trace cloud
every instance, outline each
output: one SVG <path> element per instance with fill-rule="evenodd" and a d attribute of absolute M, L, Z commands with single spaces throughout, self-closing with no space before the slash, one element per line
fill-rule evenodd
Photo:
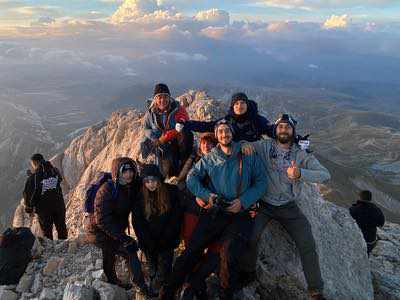
<path fill-rule="evenodd" d="M 345 28 L 348 26 L 349 19 L 347 14 L 339 16 L 333 15 L 324 22 L 323 27 L 326 29 Z"/>
<path fill-rule="evenodd" d="M 198 21 L 207 23 L 214 26 L 220 26 L 229 25 L 230 21 L 230 17 L 228 12 L 214 8 L 209 10 L 203 11 L 198 12 L 194 18 L 194 19 Z"/>
<path fill-rule="evenodd" d="M 145 15 L 153 13 L 160 9 L 156 0 L 126 0 L 111 17 L 111 21 L 114 23 L 128 22 L 136 20 L 136 19 Z"/>
<path fill-rule="evenodd" d="M 398 0 L 328 0 L 330 1 L 324 0 L 265 0 L 263 1 L 248 1 L 251 2 L 256 2 L 257 5 L 261 5 L 274 7 L 278 7 L 286 9 L 300 9 L 309 10 L 320 9 L 343 8 L 351 8 L 359 6 L 372 6 L 379 7 L 392 5 L 397 4 Z"/>

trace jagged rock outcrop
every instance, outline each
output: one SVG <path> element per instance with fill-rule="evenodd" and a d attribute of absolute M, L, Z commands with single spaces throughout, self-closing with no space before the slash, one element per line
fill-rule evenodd
<path fill-rule="evenodd" d="M 374 299 L 370 265 L 366 253 L 366 247 L 359 229 L 346 210 L 326 201 L 322 198 L 316 185 L 309 185 L 303 191 L 298 204 L 310 221 L 315 238 L 325 285 L 325 292 L 328 299 Z M 142 123 L 142 114 L 135 110 L 123 110 L 112 114 L 111 118 L 90 128 L 81 136 L 73 140 L 68 148 L 54 159 L 54 163 L 64 175 L 67 206 L 67 223 L 71 239 L 80 237 L 82 226 L 84 193 L 96 172 L 110 169 L 112 160 L 119 156 L 127 156 L 137 158 L 139 143 L 143 136 Z M 263 235 L 258 267 L 258 283 L 245 291 L 247 299 L 305 299 L 306 293 L 305 282 L 298 254 L 293 242 L 277 223 L 271 222 Z M 42 277 L 32 279 L 29 295 L 40 295 L 44 287 L 52 288 L 51 284 L 45 285 L 47 274 L 43 269 L 51 260 L 50 270 L 56 265 L 57 278 L 62 281 L 62 289 L 58 288 L 54 292 L 60 300 L 65 293 L 64 288 L 71 280 L 71 276 L 79 276 L 75 280 L 90 289 L 94 287 L 101 296 L 107 291 L 119 292 L 101 282 L 101 275 L 93 259 L 86 259 L 89 254 L 98 257 L 98 249 L 79 242 L 69 241 L 64 244 L 57 242 L 45 249 L 59 249 L 46 255 L 47 259 L 41 263 L 34 263 Z M 377 248 L 371 259 L 376 297 L 395 299 L 400 299 L 398 262 L 400 261 L 397 235 L 400 230 L 397 225 L 385 227 L 381 234 L 384 239 Z M 226 110 L 225 103 L 211 99 L 206 94 L 191 92 L 179 98 L 180 102 L 186 105 L 192 119 L 205 120 L 222 116 Z M 14 220 L 21 219 L 20 224 L 27 224 L 21 206 Z M 81 258 L 78 269 L 71 271 L 68 266 L 69 261 L 74 266 L 75 260 Z M 79 274 L 90 274 L 91 280 L 85 281 Z M 69 285 L 70 292 L 80 288 Z M 56 258 L 65 258 L 62 262 Z"/>

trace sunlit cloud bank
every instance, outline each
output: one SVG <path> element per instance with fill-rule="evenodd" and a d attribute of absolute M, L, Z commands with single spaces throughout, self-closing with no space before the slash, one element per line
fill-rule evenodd
<path fill-rule="evenodd" d="M 349 15 L 333 15 L 321 23 L 292 21 L 278 22 L 261 21 L 257 22 L 232 21 L 229 12 L 218 9 L 212 9 L 196 12 L 192 15 L 185 14 L 163 1 L 141 0 L 126 0 L 113 15 L 102 20 L 61 18 L 49 16 L 39 18 L 29 26 L 21 27 L 11 27 L 0 29 L 0 64 L 4 66 L 30 64 L 71 66 L 91 72 L 100 72 L 138 78 L 145 80 L 167 76 L 176 80 L 245 80 L 263 84 L 271 78 L 278 78 L 290 80 L 298 78 L 320 78 L 326 80 L 333 78 L 353 80 L 368 80 L 373 78 L 378 70 L 381 75 L 380 80 L 390 80 L 399 69 L 400 49 L 400 28 L 398 24 L 379 24 L 371 22 L 354 22 Z M 308 4 L 304 1 L 264 1 L 270 5 L 287 5 L 295 3 Z"/>

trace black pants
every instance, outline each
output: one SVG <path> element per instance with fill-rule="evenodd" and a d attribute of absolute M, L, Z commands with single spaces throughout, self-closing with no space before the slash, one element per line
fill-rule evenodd
<path fill-rule="evenodd" d="M 366 242 L 367 246 L 367 253 L 369 257 L 370 255 L 370 254 L 374 248 L 375 248 L 377 244 L 377 240 L 376 240 L 372 242 Z"/>
<path fill-rule="evenodd" d="M 137 255 L 136 251 L 132 252 L 128 252 L 122 245 L 120 242 L 113 240 L 107 238 L 100 242 L 97 242 L 96 245 L 102 249 L 103 261 L 103 266 L 104 272 L 107 278 L 109 283 L 118 285 L 119 281 L 115 271 L 115 261 L 117 255 L 122 257 L 126 260 L 128 264 L 128 268 L 130 275 L 131 282 L 135 284 L 140 288 L 143 288 L 145 285 L 145 281 L 140 262 Z"/>
<path fill-rule="evenodd" d="M 172 250 L 167 250 L 161 251 L 157 253 L 152 253 L 145 251 L 146 258 L 149 264 L 149 273 L 150 281 L 152 282 L 156 281 L 161 284 L 161 286 L 165 285 L 172 272 L 172 268 L 174 253 L 174 249 L 170 249 Z"/>
<path fill-rule="evenodd" d="M 173 272 L 167 284 L 164 288 L 161 299 L 173 299 L 176 292 L 182 285 L 185 281 L 186 277 L 192 272 L 203 255 L 204 251 L 210 243 L 219 241 L 224 244 L 223 251 L 225 255 L 221 255 L 221 271 L 220 275 L 226 283 L 224 287 L 227 291 L 232 291 L 236 286 L 240 271 L 238 262 L 241 252 L 246 246 L 248 236 L 252 229 L 254 221 L 250 217 L 247 212 L 233 215 L 220 212 L 214 217 L 209 213 L 205 213 L 200 216 L 199 222 L 193 233 L 192 237 L 183 253 L 177 259 L 174 266 Z"/>
<path fill-rule="evenodd" d="M 323 282 L 321 274 L 318 255 L 316 251 L 315 243 L 310 223 L 294 201 L 281 206 L 275 206 L 262 202 L 261 206 L 255 219 L 255 224 L 249 247 L 243 254 L 242 264 L 244 269 L 248 272 L 254 272 L 256 268 L 259 240 L 267 224 L 273 219 L 277 221 L 283 226 L 295 243 L 299 252 L 305 277 L 310 291 L 323 292 Z"/>
<path fill-rule="evenodd" d="M 47 209 L 37 208 L 37 213 L 40 227 L 45 237 L 52 240 L 53 238 L 53 225 L 55 226 L 58 234 L 58 239 L 68 239 L 68 233 L 66 225 L 66 216 L 65 218 L 66 213 L 65 204 L 63 203 L 52 209 Z"/>

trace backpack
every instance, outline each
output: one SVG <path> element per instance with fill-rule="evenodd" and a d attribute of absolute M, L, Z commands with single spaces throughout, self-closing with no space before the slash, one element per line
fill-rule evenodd
<path fill-rule="evenodd" d="M 100 172 L 93 181 L 90 185 L 86 192 L 84 204 L 85 219 L 84 222 L 84 230 L 89 233 L 93 233 L 94 229 L 94 225 L 96 225 L 94 214 L 94 204 L 97 192 L 104 183 L 108 183 L 112 190 L 112 199 L 115 199 L 117 195 L 117 190 L 113 182 L 111 173 L 105 172 Z"/>
<path fill-rule="evenodd" d="M 0 237 L 0 285 L 17 285 L 25 270 L 32 258 L 31 251 L 35 241 L 35 238 L 30 229 L 23 227 L 18 228 L 8 228 Z"/>

